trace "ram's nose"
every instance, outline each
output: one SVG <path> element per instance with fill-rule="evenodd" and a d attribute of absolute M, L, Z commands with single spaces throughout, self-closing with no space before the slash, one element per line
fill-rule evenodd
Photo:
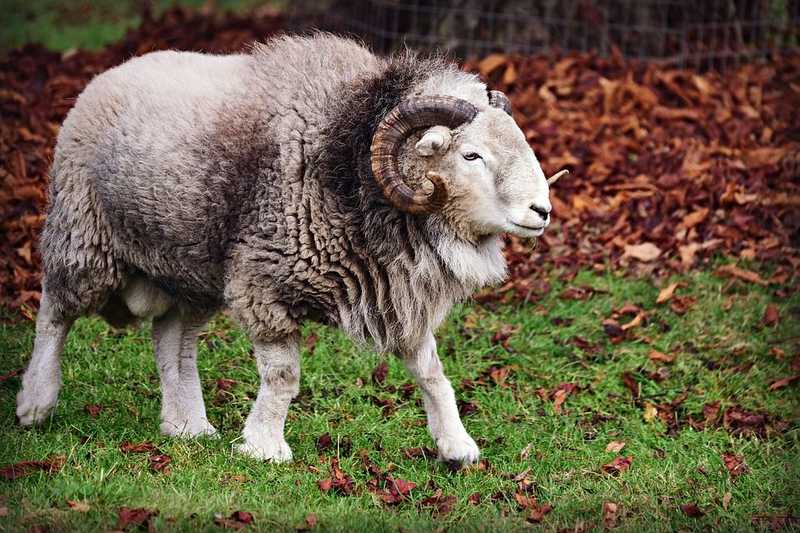
<path fill-rule="evenodd" d="M 539 215 L 544 222 L 548 221 L 549 217 L 552 207 L 550 203 L 537 202 L 530 205 L 530 209 Z"/>

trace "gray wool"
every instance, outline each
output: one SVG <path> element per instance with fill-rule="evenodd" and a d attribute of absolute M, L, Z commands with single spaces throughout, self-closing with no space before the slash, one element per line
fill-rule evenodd
<path fill-rule="evenodd" d="M 421 59 L 407 53 L 381 60 L 353 41 L 318 33 L 310 37 L 283 37 L 253 48 L 249 54 L 218 56 L 181 52 L 157 52 L 136 58 L 95 78 L 81 95 L 60 131 L 51 176 L 49 214 L 41 242 L 47 291 L 57 312 L 66 318 L 97 311 L 117 325 L 128 320 L 120 295 L 133 280 L 144 278 L 181 305 L 210 311 L 226 307 L 254 339 L 267 341 L 295 335 L 302 321 L 310 319 L 340 326 L 355 340 L 372 340 L 380 351 L 404 351 L 418 345 L 427 333 L 438 326 L 453 303 L 506 274 L 497 236 L 475 243 L 463 238 L 441 215 L 411 216 L 391 207 L 374 184 L 368 163 L 372 134 L 383 115 L 405 97 L 417 94 L 448 94 L 466 99 L 482 110 L 488 105 L 485 85 L 441 59 Z"/>

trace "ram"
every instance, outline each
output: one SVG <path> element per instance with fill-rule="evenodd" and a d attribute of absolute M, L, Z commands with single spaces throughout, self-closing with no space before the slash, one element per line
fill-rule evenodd
<path fill-rule="evenodd" d="M 452 305 L 482 286 L 501 280 L 506 272 L 499 234 L 509 232 L 526 237 L 538 237 L 549 223 L 548 181 L 511 114 L 508 98 L 442 59 L 423 59 L 408 53 L 380 59 L 353 41 L 319 33 L 309 37 L 283 37 L 253 48 L 249 54 L 219 56 L 169 51 L 140 56 L 95 78 L 80 96 L 60 130 L 51 173 L 49 213 L 40 244 L 44 266 L 43 289 L 33 353 L 18 395 L 17 417 L 24 426 L 43 421 L 55 406 L 61 384 L 59 357 L 72 322 L 80 316 L 96 312 L 117 327 L 151 317 L 162 396 L 161 431 L 167 435 L 196 436 L 216 433 L 206 416 L 196 362 L 196 339 L 212 314 L 225 308 L 242 326 L 251 339 L 261 380 L 258 396 L 245 423 L 239 451 L 261 459 L 286 462 L 292 456 L 283 434 L 288 407 L 299 388 L 299 327 L 306 319 L 337 325 L 355 339 L 399 355 L 422 389 L 429 427 L 442 459 L 465 463 L 477 460 L 480 451 L 460 421 L 451 385 L 443 373 L 433 333 Z"/>

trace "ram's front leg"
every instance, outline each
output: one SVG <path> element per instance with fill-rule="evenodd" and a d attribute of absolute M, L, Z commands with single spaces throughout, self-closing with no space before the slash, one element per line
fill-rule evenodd
<path fill-rule="evenodd" d="M 261 381 L 258 396 L 246 421 L 243 433 L 243 442 L 237 446 L 239 451 L 256 458 L 276 462 L 287 462 L 292 460 L 292 452 L 284 437 L 284 427 L 290 402 L 298 394 L 300 374 L 298 340 L 293 337 L 276 342 L 264 343 L 254 342 L 254 350 Z"/>
<path fill-rule="evenodd" d="M 405 354 L 403 358 L 407 368 L 415 378 L 418 385 L 421 388 L 430 432 L 437 446 L 440 459 L 447 461 L 455 461 L 463 464 L 474 463 L 479 457 L 481 451 L 466 431 L 460 419 L 453 389 L 443 372 L 443 368 L 436 351 L 436 340 L 430 332 L 420 347 Z"/>

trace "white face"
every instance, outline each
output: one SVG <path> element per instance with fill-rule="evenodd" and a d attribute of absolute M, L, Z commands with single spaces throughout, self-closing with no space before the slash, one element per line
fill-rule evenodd
<path fill-rule="evenodd" d="M 478 114 L 473 121 L 454 134 L 440 126 L 429 129 L 415 146 L 417 154 L 427 160 L 427 169 L 441 174 L 448 183 L 452 195 L 446 210 L 457 215 L 459 227 L 466 226 L 472 235 L 483 236 L 507 232 L 523 237 L 538 237 L 550 223 L 549 186 L 540 165 L 522 132 L 511 117 L 499 109 L 491 108 Z"/>

